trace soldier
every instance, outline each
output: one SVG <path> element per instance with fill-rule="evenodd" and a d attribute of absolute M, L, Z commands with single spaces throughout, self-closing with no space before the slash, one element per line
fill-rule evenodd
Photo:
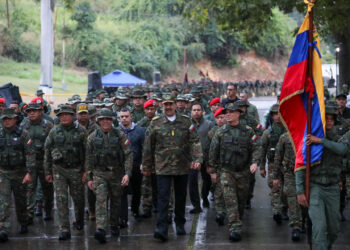
<path fill-rule="evenodd" d="M 115 99 L 115 103 L 112 107 L 113 112 L 117 115 L 117 119 L 119 123 L 120 122 L 119 113 L 122 108 L 129 108 L 131 111 L 131 109 L 128 105 L 128 101 L 129 97 L 124 93 L 126 92 L 118 91 L 116 93 Z"/>
<path fill-rule="evenodd" d="M 240 99 L 237 96 L 237 87 L 233 83 L 229 83 L 227 87 L 227 98 L 222 99 L 221 103 L 224 108 L 228 103 L 233 103 Z"/>
<path fill-rule="evenodd" d="M 178 114 L 182 114 L 189 115 L 186 112 L 186 105 L 188 102 L 188 100 L 185 95 L 181 94 L 177 96 L 176 99 L 177 110 L 176 110 Z"/>
<path fill-rule="evenodd" d="M 134 122 L 136 123 L 142 119 L 145 115 L 143 107 L 144 103 L 146 99 L 146 95 L 144 93 L 142 89 L 133 89 L 132 96 L 133 107 L 131 110 L 132 117 Z"/>
<path fill-rule="evenodd" d="M 2 112 L 6 107 L 6 99 L 2 97 L 0 99 L 0 115 Z"/>
<path fill-rule="evenodd" d="M 215 122 L 215 120 L 214 115 L 217 110 L 221 107 L 222 107 L 222 105 L 220 101 L 220 99 L 221 98 L 217 97 L 215 98 L 214 98 L 210 101 L 209 106 L 210 106 L 211 112 L 205 115 L 204 118 L 210 121 Z"/>
<path fill-rule="evenodd" d="M 52 110 L 50 105 L 48 103 L 44 98 L 44 93 L 41 89 L 37 90 L 36 95 L 36 96 L 42 99 L 43 101 L 43 106 L 46 107 L 45 113 L 48 115 L 50 115 L 51 111 Z"/>
<path fill-rule="evenodd" d="M 24 117 L 21 112 L 19 106 L 19 102 L 16 100 L 12 100 L 10 106 L 8 107 L 14 109 L 17 116 L 17 125 L 20 125 Z"/>
<path fill-rule="evenodd" d="M 157 225 L 154 233 L 154 237 L 163 241 L 168 240 L 168 209 L 170 197 L 170 187 L 173 182 L 175 195 L 175 215 L 176 231 L 177 235 L 186 235 L 184 225 L 186 221 L 185 216 L 186 195 L 188 174 L 191 168 L 196 169 L 200 169 L 202 161 L 202 155 L 200 143 L 194 127 L 188 117 L 176 114 L 176 107 L 175 98 L 170 95 L 165 95 L 163 103 L 164 115 L 154 118 L 147 130 L 144 147 L 142 168 L 143 174 L 147 176 L 151 175 L 153 168 L 155 168 L 157 178 L 158 192 L 158 207 L 159 213 Z"/>
<path fill-rule="evenodd" d="M 246 204 L 249 192 L 249 181 L 250 175 L 256 172 L 260 157 L 258 144 L 256 143 L 257 137 L 254 133 L 253 129 L 245 125 L 240 124 L 241 109 L 235 103 L 230 103 L 225 107 L 225 111 L 227 123 L 215 133 L 214 137 L 211 143 L 209 157 L 209 164 L 213 169 L 212 179 L 217 180 L 216 172 L 220 171 L 220 180 L 223 187 L 226 210 L 228 214 L 230 235 L 229 239 L 235 242 L 241 240 L 242 220 L 244 209 L 244 205 Z M 248 167 L 249 162 L 253 163 Z"/>
<path fill-rule="evenodd" d="M 302 224 L 301 211 L 300 207 L 297 201 L 296 192 L 294 171 L 295 161 L 295 155 L 292 143 L 291 142 L 288 133 L 284 133 L 279 139 L 278 143 L 277 143 L 274 161 L 274 167 L 272 168 L 273 182 L 273 189 L 281 188 L 283 192 L 287 199 L 290 216 L 290 221 L 289 225 L 293 228 L 292 233 L 291 239 L 294 241 L 300 241 L 300 236 Z M 282 178 L 283 180 L 283 185 L 282 183 Z"/>
<path fill-rule="evenodd" d="M 95 94 L 95 98 L 101 101 L 103 101 L 107 92 L 103 89 L 100 89 L 96 90 Z"/>
<path fill-rule="evenodd" d="M 89 188 L 95 192 L 97 198 L 96 207 L 96 227 L 95 238 L 101 243 L 106 243 L 107 217 L 107 197 L 110 197 L 110 229 L 113 236 L 119 237 L 120 231 L 118 225 L 120 210 L 120 206 L 122 191 L 122 187 L 127 186 L 131 175 L 132 163 L 132 156 L 129 141 L 123 133 L 112 126 L 112 122 L 114 115 L 112 111 L 103 108 L 97 118 L 100 125 L 88 138 L 86 149 L 87 168 L 88 184 Z"/>
<path fill-rule="evenodd" d="M 281 213 L 281 189 L 277 186 L 273 188 L 273 169 L 274 165 L 275 153 L 276 146 L 281 135 L 286 131 L 282 123 L 278 112 L 279 104 L 274 104 L 270 110 L 273 121 L 272 125 L 266 130 L 264 132 L 261 139 L 262 149 L 262 155 L 260 169 L 260 174 L 264 179 L 266 175 L 266 169 L 265 171 L 266 163 L 266 158 L 268 162 L 268 185 L 271 190 L 271 202 L 273 213 L 273 218 L 276 222 L 276 223 L 280 224 L 282 220 Z"/>
<path fill-rule="evenodd" d="M 29 103 L 25 110 L 29 118 L 21 124 L 21 128 L 30 136 L 30 146 L 33 151 L 35 151 L 36 159 L 36 165 L 32 172 L 32 182 L 28 184 L 27 196 L 28 224 L 33 224 L 34 210 L 35 204 L 41 204 L 41 198 L 40 200 L 35 197 L 38 181 L 40 181 L 41 187 L 40 187 L 43 193 L 44 207 L 45 213 L 44 220 L 51 220 L 52 218 L 51 214 L 53 206 L 53 200 L 54 196 L 52 183 L 45 182 L 45 177 L 43 164 L 44 158 L 44 146 L 46 138 L 54 125 L 50 122 L 42 118 L 43 112 L 41 105 L 34 103 Z"/>
<path fill-rule="evenodd" d="M 240 94 L 240 99 L 247 103 L 248 104 L 247 113 L 249 115 L 255 118 L 255 119 L 259 124 L 260 120 L 258 112 L 257 107 L 248 101 L 248 95 L 247 91 L 242 91 Z"/>
<path fill-rule="evenodd" d="M 75 220 L 74 224 L 75 229 L 80 230 L 84 229 L 84 182 L 86 182 L 85 163 L 85 148 L 87 132 L 82 126 L 73 122 L 75 111 L 68 105 L 63 105 L 57 115 L 61 122 L 51 130 L 45 142 L 45 147 L 44 168 L 46 177 L 46 181 L 54 183 L 56 198 L 57 209 L 58 207 L 59 240 L 66 240 L 71 238 L 69 219 L 68 194 L 68 187 L 74 204 Z"/>

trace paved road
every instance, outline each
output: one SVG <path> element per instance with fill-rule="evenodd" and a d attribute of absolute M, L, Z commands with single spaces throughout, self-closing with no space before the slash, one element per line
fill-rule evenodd
<path fill-rule="evenodd" d="M 153 239 L 153 232 L 156 222 L 156 215 L 149 219 L 145 219 L 140 222 L 135 222 L 131 215 L 129 218 L 129 227 L 122 230 L 120 239 L 108 238 L 108 243 L 102 246 L 96 242 L 93 236 L 95 229 L 94 222 L 87 222 L 83 233 L 72 230 L 72 239 L 67 242 L 59 242 L 57 238 L 57 233 L 58 229 L 55 220 L 51 222 L 46 222 L 39 218 L 35 218 L 35 224 L 29 228 L 29 234 L 23 237 L 17 233 L 18 227 L 14 215 L 11 237 L 9 242 L 0 246 L 0 249 L 12 250 L 39 249 L 62 250 L 69 249 L 73 250 L 90 249 L 148 249 L 152 250 L 157 249 L 246 249 L 262 249 L 277 250 L 296 249 L 300 250 L 309 248 L 304 234 L 300 243 L 293 243 L 290 236 L 291 232 L 287 221 L 278 227 L 272 219 L 270 202 L 266 180 L 257 175 L 254 196 L 251 209 L 246 211 L 243 219 L 244 227 L 242 235 L 243 239 L 240 243 L 232 243 L 228 241 L 228 231 L 226 226 L 218 227 L 215 221 L 215 211 L 212 203 L 210 209 L 206 209 L 199 215 L 192 215 L 187 212 L 191 208 L 190 201 L 187 202 L 186 225 L 187 235 L 178 237 L 174 234 L 175 224 L 171 225 L 169 229 L 169 241 L 165 243 L 159 243 Z M 346 209 L 345 216 L 349 221 L 342 222 L 339 236 L 334 249 L 350 249 L 350 210 L 348 205 Z M 252 103 L 258 106 L 259 110 L 260 116 L 275 102 L 275 97 L 261 97 L 252 99 Z"/>

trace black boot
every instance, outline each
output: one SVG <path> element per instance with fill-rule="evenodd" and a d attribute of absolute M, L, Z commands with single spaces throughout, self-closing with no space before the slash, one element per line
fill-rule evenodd
<path fill-rule="evenodd" d="M 74 222 L 73 225 L 76 230 L 80 231 L 84 229 L 84 223 L 80 222 Z"/>
<path fill-rule="evenodd" d="M 152 217 L 152 214 L 150 210 L 145 210 L 143 214 L 142 213 L 142 218 L 148 218 Z"/>
<path fill-rule="evenodd" d="M 0 232 L 0 243 L 4 243 L 4 242 L 8 241 L 8 235 L 4 232 Z"/>
<path fill-rule="evenodd" d="M 197 214 L 202 212 L 202 210 L 199 206 L 198 208 L 196 207 L 190 210 L 191 215 L 192 214 Z"/>
<path fill-rule="evenodd" d="M 216 216 L 216 221 L 219 226 L 223 226 L 224 224 L 225 216 L 221 214 Z"/>
<path fill-rule="evenodd" d="M 291 236 L 292 240 L 293 241 L 299 241 L 300 239 L 300 229 L 293 229 L 292 234 L 292 238 Z"/>
<path fill-rule="evenodd" d="M 229 239 L 234 242 L 242 241 L 241 240 L 241 235 L 239 233 L 235 232 L 231 232 L 229 236 Z"/>
<path fill-rule="evenodd" d="M 46 221 L 48 221 L 52 220 L 51 212 L 45 212 L 45 215 L 43 219 Z"/>
<path fill-rule="evenodd" d="M 248 200 L 247 201 L 245 207 L 245 209 L 251 209 L 251 203 L 250 199 Z"/>
<path fill-rule="evenodd" d="M 186 232 L 184 228 L 184 225 L 176 225 L 176 234 L 179 235 L 186 235 Z"/>
<path fill-rule="evenodd" d="M 277 213 L 273 215 L 273 218 L 275 222 L 279 225 L 282 223 L 282 218 L 280 213 Z"/>
<path fill-rule="evenodd" d="M 111 226 L 111 227 L 110 231 L 112 236 L 116 236 L 118 238 L 120 234 L 120 230 L 118 226 Z"/>
<path fill-rule="evenodd" d="M 104 244 L 102 243 L 106 243 L 106 234 L 105 230 L 101 229 L 97 229 L 95 232 L 94 238 L 100 242 L 98 243 Z"/>
<path fill-rule="evenodd" d="M 168 239 L 167 232 L 164 230 L 162 230 L 158 228 L 156 228 L 154 232 L 154 238 L 155 238 L 163 242 L 167 241 Z"/>
<path fill-rule="evenodd" d="M 282 220 L 289 220 L 288 212 L 288 208 L 284 208 L 283 207 L 281 216 Z"/>
<path fill-rule="evenodd" d="M 66 240 L 71 239 L 71 235 L 70 232 L 61 232 L 59 235 L 59 240 Z"/>
<path fill-rule="evenodd" d="M 128 227 L 128 223 L 127 220 L 123 219 L 121 219 L 119 223 L 120 228 L 122 229 Z"/>
<path fill-rule="evenodd" d="M 27 225 L 21 225 L 20 228 L 19 232 L 20 234 L 24 234 L 28 233 L 28 230 Z"/>
<path fill-rule="evenodd" d="M 203 198 L 203 207 L 205 208 L 209 208 L 210 206 L 210 204 L 208 198 Z"/>

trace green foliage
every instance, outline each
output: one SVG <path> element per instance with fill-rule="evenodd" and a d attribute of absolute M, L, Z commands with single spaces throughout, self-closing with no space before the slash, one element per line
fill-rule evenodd
<path fill-rule="evenodd" d="M 78 23 L 77 24 L 76 30 L 79 31 L 83 31 L 94 28 L 93 27 L 93 23 L 96 21 L 96 17 L 95 15 L 92 11 L 89 3 L 88 2 L 84 2 L 79 5 L 78 5 L 73 14 L 71 18 Z"/>

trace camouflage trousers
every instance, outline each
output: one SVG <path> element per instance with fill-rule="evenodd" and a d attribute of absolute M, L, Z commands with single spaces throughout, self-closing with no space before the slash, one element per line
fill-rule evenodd
<path fill-rule="evenodd" d="M 121 205 L 121 198 L 123 190 L 121 184 L 122 176 L 112 172 L 94 172 L 93 183 L 94 188 L 94 192 L 96 196 L 96 229 L 102 229 L 107 230 L 107 225 L 108 217 L 107 210 L 108 198 L 110 201 L 110 227 L 117 227 L 119 222 L 120 213 Z"/>
<path fill-rule="evenodd" d="M 28 218 L 33 218 L 34 216 L 34 208 L 37 200 L 37 196 L 36 193 L 38 185 L 38 181 L 40 181 L 40 186 L 42 190 L 43 194 L 44 208 L 46 213 L 50 214 L 52 210 L 53 206 L 54 193 L 53 188 L 53 184 L 45 181 L 45 176 L 43 167 L 42 162 L 38 162 L 35 169 L 33 170 L 31 175 L 32 179 L 32 182 L 27 185 L 27 202 Z"/>
<path fill-rule="evenodd" d="M 279 187 L 273 187 L 273 173 L 272 169 L 274 166 L 274 164 L 273 163 L 269 163 L 268 166 L 268 172 L 267 181 L 268 185 L 271 190 L 270 195 L 271 199 L 271 203 L 273 214 L 281 213 L 282 208 L 281 197 L 281 188 Z M 281 185 L 282 187 L 282 182 Z M 286 203 L 285 206 L 287 205 Z"/>
<path fill-rule="evenodd" d="M 295 176 L 291 173 L 286 173 L 284 174 L 283 193 L 287 199 L 290 218 L 289 221 L 289 225 L 294 229 L 301 229 L 302 225 L 302 217 L 300 205 L 298 204 L 296 192 Z"/>
<path fill-rule="evenodd" d="M 23 179 L 26 173 L 26 169 L 10 170 L 0 170 L 0 232 L 4 232 L 8 234 L 11 226 L 10 218 L 11 210 L 10 210 L 12 198 L 12 190 L 14 195 L 17 219 L 20 225 L 27 225 L 26 193 L 26 185 L 22 184 Z"/>
<path fill-rule="evenodd" d="M 249 202 L 253 197 L 254 189 L 256 180 L 255 177 L 255 173 L 250 173 L 249 176 L 250 177 L 249 180 L 249 185 L 248 198 Z"/>
<path fill-rule="evenodd" d="M 65 232 L 70 231 L 69 214 L 69 201 L 68 189 L 70 195 L 72 198 L 74 205 L 75 219 L 78 224 L 84 224 L 84 208 L 85 206 L 84 185 L 82 182 L 82 174 L 80 170 L 76 169 L 63 168 L 56 165 L 53 169 L 53 182 L 56 195 L 56 200 L 58 216 L 58 223 L 60 232 Z"/>
<path fill-rule="evenodd" d="M 226 215 L 225 200 L 224 201 L 223 189 L 222 185 L 220 181 L 220 175 L 221 174 L 217 173 L 217 180 L 215 184 L 214 194 L 215 200 L 215 207 L 217 215 Z"/>
<path fill-rule="evenodd" d="M 223 188 L 223 194 L 225 202 L 226 210 L 228 216 L 229 226 L 229 232 L 235 232 L 240 233 L 242 229 L 242 223 L 241 218 L 242 220 L 245 205 L 248 198 L 249 192 L 249 180 L 250 176 L 249 172 L 245 171 L 235 172 L 227 171 L 223 171 L 220 176 L 220 180 Z"/>

